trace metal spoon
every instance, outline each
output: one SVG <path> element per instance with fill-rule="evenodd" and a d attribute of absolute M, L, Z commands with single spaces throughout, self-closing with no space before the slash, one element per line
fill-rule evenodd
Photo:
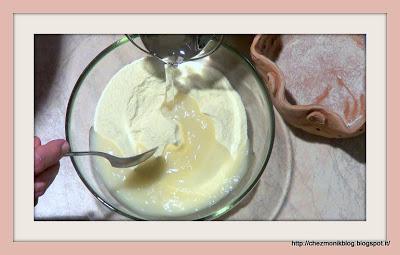
<path fill-rule="evenodd" d="M 125 158 L 117 157 L 113 155 L 103 152 L 94 151 L 74 152 L 69 152 L 63 155 L 72 157 L 77 156 L 99 156 L 105 158 L 110 162 L 111 166 L 118 168 L 126 168 L 134 166 L 139 164 L 143 162 L 149 158 L 154 154 L 158 147 L 155 147 L 155 148 L 135 156 Z"/>

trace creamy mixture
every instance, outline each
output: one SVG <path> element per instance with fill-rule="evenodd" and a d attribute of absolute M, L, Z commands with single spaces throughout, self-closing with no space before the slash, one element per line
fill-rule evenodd
<path fill-rule="evenodd" d="M 128 169 L 112 168 L 105 159 L 95 159 L 96 169 L 100 172 L 104 182 L 114 197 L 126 206 L 142 214 L 155 217 L 160 216 L 176 216 L 193 213 L 215 203 L 231 191 L 243 175 L 247 165 L 247 152 L 248 148 L 246 115 L 243 104 L 237 92 L 233 90 L 228 80 L 216 69 L 193 62 L 183 63 L 177 68 L 164 68 L 156 59 L 148 57 L 133 62 L 120 70 L 111 80 L 101 95 L 95 114 L 94 130 L 96 135 L 91 140 L 91 149 L 109 152 L 115 155 L 127 157 L 158 147 L 156 152 L 152 158 L 136 167 Z"/>

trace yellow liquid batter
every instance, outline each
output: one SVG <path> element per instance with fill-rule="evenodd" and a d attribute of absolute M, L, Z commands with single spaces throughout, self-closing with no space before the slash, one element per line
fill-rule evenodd
<path fill-rule="evenodd" d="M 238 181 L 239 177 L 237 170 L 239 163 L 231 157 L 229 151 L 215 139 L 215 130 L 211 119 L 200 111 L 194 99 L 189 96 L 178 93 L 174 100 L 163 107 L 163 114 L 178 122 L 182 139 L 181 143 L 177 145 L 167 145 L 161 157 L 152 158 L 133 169 L 119 169 L 111 167 L 104 159 L 96 159 L 96 163 L 102 171 L 102 175 L 119 200 L 133 209 L 142 211 L 154 216 L 166 214 L 171 215 L 183 214 L 192 211 L 196 211 L 213 204 L 231 190 L 233 184 Z M 116 155 L 122 155 L 121 151 L 110 141 L 97 135 L 94 141 L 94 148 L 111 152 Z M 246 153 L 245 148 L 242 153 Z"/>
<path fill-rule="evenodd" d="M 166 164 L 167 172 L 171 173 L 170 178 L 176 179 L 175 184 L 179 186 L 179 183 L 194 184 L 199 185 L 198 180 L 206 180 L 216 174 L 217 170 L 229 161 L 232 161 L 230 154 L 226 148 L 216 141 L 214 126 L 211 119 L 207 116 L 201 113 L 195 101 L 191 98 L 182 94 L 178 94 L 172 103 L 166 106 L 166 110 L 165 115 L 169 116 L 179 123 L 182 141 L 179 145 L 167 145 L 164 154 Z M 187 183 L 194 180 L 197 183 Z M 179 175 L 173 174 L 179 171 Z"/>

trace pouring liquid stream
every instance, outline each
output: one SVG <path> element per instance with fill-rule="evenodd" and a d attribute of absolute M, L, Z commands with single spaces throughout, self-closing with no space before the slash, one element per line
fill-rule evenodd
<path fill-rule="evenodd" d="M 135 190 L 148 200 L 150 200 L 141 188 L 147 183 L 153 183 L 154 187 L 162 191 L 163 196 L 159 198 L 163 205 L 170 203 L 169 197 L 175 197 L 178 202 L 174 206 L 179 207 L 182 202 L 188 205 L 193 196 L 205 201 L 209 199 L 208 190 L 212 190 L 219 187 L 218 183 L 224 183 L 227 175 L 234 179 L 234 166 L 239 164 L 231 156 L 227 148 L 226 148 L 216 140 L 214 123 L 212 119 L 201 112 L 196 100 L 192 97 L 184 93 L 179 92 L 174 85 L 176 66 L 169 64 L 165 64 L 165 77 L 166 87 L 164 101 L 161 111 L 165 117 L 174 120 L 179 126 L 179 131 L 181 139 L 179 144 L 168 144 L 164 149 L 162 156 L 145 162 L 137 167 L 131 174 L 128 181 L 123 185 L 123 189 L 127 191 Z M 208 191 L 194 191 L 186 192 L 193 186 L 203 186 L 207 186 L 211 185 L 214 188 L 205 189 Z M 153 178 L 154 173 L 162 173 L 162 180 L 158 181 L 156 177 Z M 229 190 L 228 184 L 221 188 L 220 195 Z M 212 202 L 217 199 L 217 195 L 214 195 Z M 215 171 L 215 169 L 224 169 L 220 171 Z"/>

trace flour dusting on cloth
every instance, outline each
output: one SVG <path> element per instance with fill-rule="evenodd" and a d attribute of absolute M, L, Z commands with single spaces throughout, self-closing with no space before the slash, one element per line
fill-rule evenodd
<path fill-rule="evenodd" d="M 365 41 L 365 35 L 282 35 L 282 48 L 276 62 L 283 73 L 285 79 L 287 92 L 288 92 L 297 105 L 302 105 L 319 104 L 338 114 L 345 121 L 346 125 L 350 127 L 365 115 Z"/>

